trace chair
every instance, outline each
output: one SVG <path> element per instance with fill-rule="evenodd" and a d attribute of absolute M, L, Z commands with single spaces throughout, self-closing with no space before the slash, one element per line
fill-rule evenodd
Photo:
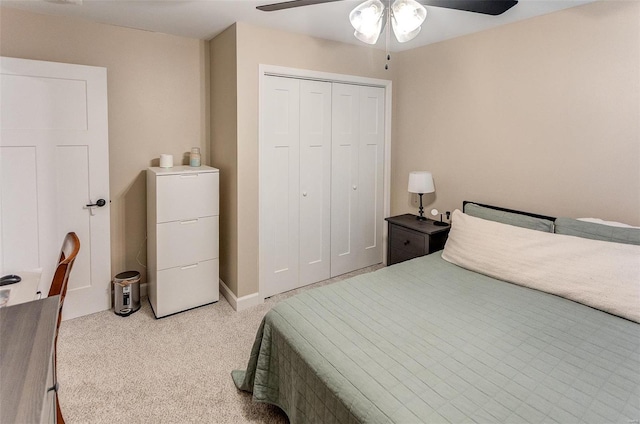
<path fill-rule="evenodd" d="M 48 296 L 53 296 L 60 295 L 60 300 L 58 314 L 56 335 L 54 345 L 55 352 L 54 359 L 54 364 L 56 371 L 56 382 L 57 380 L 57 344 L 59 329 L 62 317 L 62 311 L 65 297 L 66 297 L 68 281 L 71 270 L 80 248 L 80 240 L 74 232 L 69 232 L 64 238 L 56 268 Z M 56 391 L 56 407 L 57 423 L 64 424 L 64 420 L 61 411 L 58 397 Z"/>
<path fill-rule="evenodd" d="M 80 240 L 74 232 L 70 232 L 65 236 L 60 253 L 55 272 L 49 292 L 48 296 L 60 295 L 61 299 L 60 305 L 62 305 L 64 297 L 66 296 L 68 279 L 73 265 L 80 248 Z"/>

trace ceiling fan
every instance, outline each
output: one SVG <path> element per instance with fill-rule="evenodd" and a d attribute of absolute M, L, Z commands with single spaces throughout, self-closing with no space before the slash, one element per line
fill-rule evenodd
<path fill-rule="evenodd" d="M 496 16 L 505 12 L 518 3 L 518 0 L 420 0 L 419 2 L 425 5 L 430 6 L 453 9 Z M 298 7 L 313 5 L 344 0 L 290 0 L 288 1 L 258 6 L 257 9 L 263 11 L 275 11 Z"/>
<path fill-rule="evenodd" d="M 382 32 L 386 27 L 386 51 L 387 63 L 390 58 L 389 50 L 390 30 L 391 28 L 397 40 L 402 43 L 414 39 L 421 30 L 421 27 L 427 16 L 427 11 L 424 5 L 452 9 L 495 16 L 505 12 L 517 4 L 518 0 L 422 0 L 418 1 L 414 0 L 366 0 L 351 11 L 349 19 L 354 29 L 354 35 L 358 40 L 371 45 L 376 44 Z M 268 12 L 332 2 L 342 0 L 291 0 L 259 6 L 256 9 Z M 386 63 L 385 69 L 389 69 Z"/>

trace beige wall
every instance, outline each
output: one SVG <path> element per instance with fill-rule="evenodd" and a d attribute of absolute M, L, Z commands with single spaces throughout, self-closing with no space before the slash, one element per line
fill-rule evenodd
<path fill-rule="evenodd" d="M 258 292 L 258 74 L 259 64 L 275 65 L 319 71 L 387 79 L 391 79 L 390 74 L 384 70 L 384 53 L 370 48 L 340 43 L 254 26 L 244 23 L 236 23 L 237 49 L 237 241 L 227 240 L 222 243 L 236 244 L 236 249 L 225 266 L 237 269 L 236 280 L 224 281 L 238 297 Z M 211 65 L 215 67 L 215 58 Z"/>
<path fill-rule="evenodd" d="M 211 163 L 220 169 L 221 173 L 220 184 L 220 277 L 234 293 L 237 293 L 238 238 L 237 215 L 238 208 L 237 171 L 238 167 L 237 138 L 238 121 L 237 116 L 237 69 L 236 46 L 236 25 L 233 25 L 215 38 L 210 42 L 211 72 L 211 122 L 212 126 L 211 137 Z"/>
<path fill-rule="evenodd" d="M 141 261 L 146 262 L 146 247 L 144 243 L 146 230 L 146 185 L 143 172 L 160 153 L 170 153 L 179 162 L 192 146 L 200 146 L 203 151 L 203 158 L 209 158 L 209 108 L 208 43 L 204 41 L 93 23 L 77 19 L 40 15 L 2 7 L 0 11 L 0 55 L 14 57 L 106 67 L 108 82 L 109 144 L 111 216 L 111 241 L 112 273 L 134 269 L 144 271 L 136 262 L 137 251 L 142 244 Z"/>
<path fill-rule="evenodd" d="M 239 23 L 208 42 L 87 22 L 72 18 L 49 17 L 5 8 L 0 9 L 0 55 L 107 67 L 108 71 L 113 272 L 139 268 L 135 258 L 145 234 L 145 182 L 141 172 L 162 152 L 180 157 L 193 146 L 200 146 L 210 164 L 221 168 L 221 277 L 238 297 L 258 292 L 258 64 L 267 64 L 394 80 L 392 163 L 392 215 L 414 210 L 405 187 L 410 170 L 432 170 L 438 191 L 432 206 L 450 211 L 468 199 L 556 215 L 595 216 L 640 224 L 640 4 L 636 2 L 598 2 L 394 55 L 391 71 L 384 71 L 384 54 L 378 50 L 328 41 Z"/>
<path fill-rule="evenodd" d="M 397 111 L 395 115 L 392 157 L 392 214 L 414 211 L 406 189 L 410 170 L 431 170 L 437 187 L 435 202 L 428 206 L 444 210 L 459 208 L 465 199 L 555 215 L 579 217 L 593 216 L 640 225 L 640 2 L 611 1 L 589 4 L 399 54 L 394 90 Z"/>

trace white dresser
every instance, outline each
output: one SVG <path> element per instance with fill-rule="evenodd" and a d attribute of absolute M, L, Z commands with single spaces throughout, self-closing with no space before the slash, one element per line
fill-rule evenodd
<path fill-rule="evenodd" d="M 155 315 L 158 318 L 214 302 L 219 300 L 219 170 L 206 166 L 197 167 L 177 166 L 170 168 L 149 167 L 147 171 L 147 248 L 149 299 Z"/>

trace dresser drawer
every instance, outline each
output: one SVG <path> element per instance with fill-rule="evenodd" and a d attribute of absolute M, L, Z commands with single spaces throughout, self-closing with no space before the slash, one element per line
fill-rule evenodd
<path fill-rule="evenodd" d="M 157 269 L 159 270 L 187 265 L 211 259 L 218 258 L 218 251 L 219 217 L 215 216 L 157 224 Z"/>
<path fill-rule="evenodd" d="M 390 231 L 389 252 L 391 264 L 400 262 L 422 256 L 428 253 L 429 249 L 428 242 L 428 237 L 423 234 L 394 225 L 390 225 Z"/>
<path fill-rule="evenodd" d="M 155 315 L 161 317 L 210 303 L 218 301 L 219 297 L 219 283 L 218 279 L 219 263 L 218 258 L 186 266 L 162 270 L 157 272 L 157 294 Z"/>
<path fill-rule="evenodd" d="M 161 175 L 157 177 L 157 223 L 184 220 L 192 218 L 219 215 L 218 191 L 219 187 L 219 174 L 215 172 L 203 172 L 201 173 L 193 173 L 170 175 Z"/>

